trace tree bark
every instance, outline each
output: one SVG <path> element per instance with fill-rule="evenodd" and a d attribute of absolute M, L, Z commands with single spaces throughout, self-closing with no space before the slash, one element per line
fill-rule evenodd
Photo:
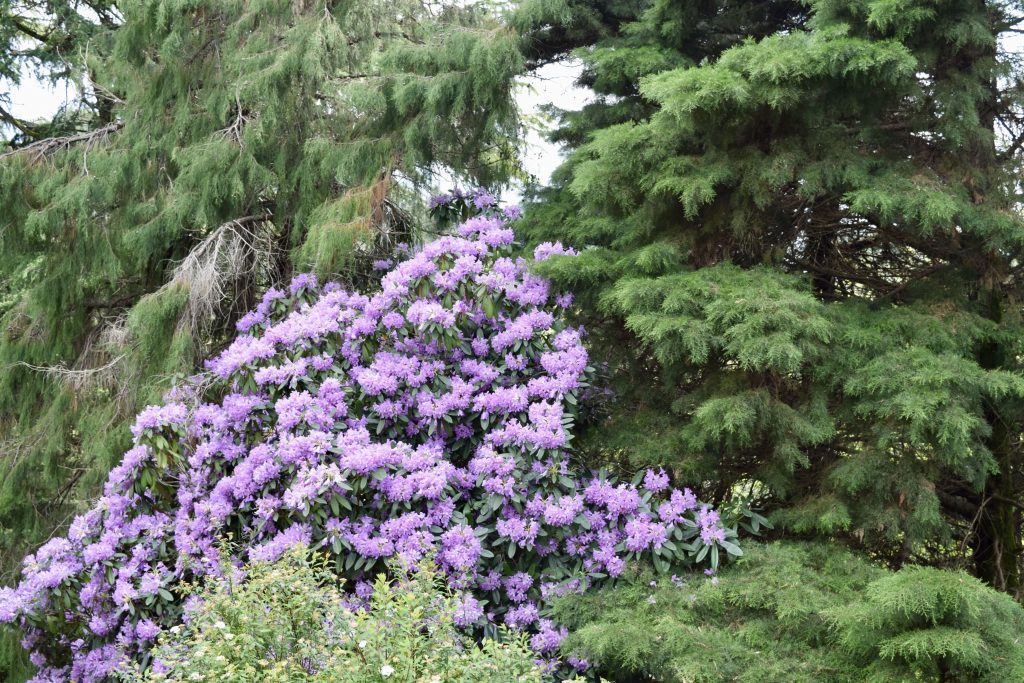
<path fill-rule="evenodd" d="M 976 572 L 979 577 L 994 587 L 1017 596 L 1021 593 L 1021 573 L 1019 561 L 1022 553 L 1020 508 L 1012 504 L 1016 497 L 1014 481 L 1018 467 L 1010 426 L 1000 413 L 998 406 L 991 400 L 986 408 L 985 415 L 991 429 L 988 446 L 998 466 L 998 471 L 988 476 L 981 498 L 973 552 Z M 979 365 L 986 369 L 998 369 L 1005 366 L 1007 353 L 1000 342 L 993 340 L 983 345 L 978 356 Z M 989 300 L 989 317 L 996 323 L 1001 322 L 1003 304 L 1000 293 L 991 291 L 987 293 Z"/>
<path fill-rule="evenodd" d="M 997 471 L 987 477 L 978 501 L 979 509 L 972 546 L 976 575 L 994 587 L 1015 595 L 1021 593 L 1021 575 L 1019 561 L 1022 550 L 1020 509 L 1012 503 L 1016 499 L 1015 480 L 1019 467 L 1019 455 L 1013 442 L 1016 427 L 994 397 L 988 397 L 984 415 L 990 429 L 987 445 L 997 465 Z M 1000 107 L 999 88 L 995 70 L 997 47 L 994 39 L 990 45 L 958 48 L 948 62 L 950 69 L 963 73 L 988 68 L 987 75 L 976 74 L 988 96 L 978 98 L 975 105 L 979 120 L 994 135 L 990 141 L 972 141 L 967 151 L 966 186 L 977 204 L 1006 201 L 998 186 L 1003 171 L 996 148 L 995 121 Z M 999 327 L 1003 324 L 1004 312 L 1010 303 L 1001 288 L 999 274 L 1005 271 L 1006 255 L 987 245 L 976 252 L 981 258 L 977 284 L 982 313 Z M 1012 370 L 1012 357 L 999 338 L 993 337 L 980 346 L 977 355 L 978 365 L 987 370 Z M 992 23 L 996 18 L 986 0 L 974 0 L 977 13 Z M 994 36 L 999 30 L 993 25 Z"/>

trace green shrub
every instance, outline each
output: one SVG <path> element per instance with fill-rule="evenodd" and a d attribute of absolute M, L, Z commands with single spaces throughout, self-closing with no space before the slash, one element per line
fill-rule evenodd
<path fill-rule="evenodd" d="M 827 683 L 927 681 L 996 682 L 1024 680 L 1024 610 L 1009 597 L 962 573 L 910 567 L 893 574 L 836 545 L 777 542 L 769 544 L 749 544 L 744 557 L 724 570 L 717 580 L 691 575 L 671 581 L 648 573 L 635 574 L 611 589 L 566 598 L 557 605 L 558 619 L 571 628 L 562 650 L 597 663 L 600 672 L 616 681 L 656 680 L 665 683 Z"/>
<path fill-rule="evenodd" d="M 543 676 L 523 636 L 500 630 L 501 638 L 478 645 L 456 632 L 453 619 L 460 604 L 438 581 L 430 564 L 421 565 L 415 572 L 396 572 L 401 578 L 393 582 L 380 575 L 375 582 L 369 610 L 352 609 L 352 597 L 345 594 L 329 571 L 308 561 L 302 551 L 289 553 L 274 563 L 257 562 L 245 568 L 245 581 L 228 565 L 224 577 L 204 587 L 187 623 L 160 634 L 154 651 L 155 665 L 143 673 L 139 667 L 122 675 L 125 680 L 149 683 L 207 681 L 221 683 L 261 681 L 268 683 L 302 682 L 361 683 L 479 683 L 502 682 L 541 683 Z"/>
<path fill-rule="evenodd" d="M 912 567 L 870 583 L 861 599 L 831 611 L 829 615 L 841 645 L 859 663 L 865 666 L 865 681 L 883 681 L 1024 681 L 1024 609 L 1007 595 L 989 588 L 977 579 L 961 572 L 950 572 L 924 567 Z"/>

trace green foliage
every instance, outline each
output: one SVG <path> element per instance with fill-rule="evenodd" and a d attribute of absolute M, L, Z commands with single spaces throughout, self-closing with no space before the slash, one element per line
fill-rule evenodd
<path fill-rule="evenodd" d="M 564 115 L 556 138 L 572 150 L 549 188 L 537 190 L 526 212 L 526 230 L 532 241 L 564 240 L 581 253 L 544 263 L 538 270 L 577 292 L 576 312 L 592 334 L 596 357 L 608 359 L 607 381 L 616 394 L 580 444 L 590 460 L 629 468 L 662 463 L 680 477 L 705 480 L 704 497 L 714 500 L 748 491 L 788 530 L 827 538 L 844 537 L 897 566 L 909 561 L 963 566 L 1012 593 L 1021 590 L 1021 513 L 1024 413 L 1020 261 L 1024 258 L 1024 227 L 1016 181 L 1023 167 L 1024 130 L 1018 122 L 1020 61 L 1005 45 L 1007 28 L 1022 18 L 1018 4 L 976 0 L 893 0 L 675 3 L 651 0 L 628 5 L 611 1 L 590 4 L 602 28 L 578 34 L 578 13 L 551 27 L 520 17 L 526 35 L 560 35 L 574 46 L 553 45 L 552 56 L 571 51 L 585 63 L 580 82 L 596 90 L 596 102 Z"/>
<path fill-rule="evenodd" d="M 847 604 L 828 613 L 841 646 L 865 668 L 865 679 L 874 681 L 925 680 L 1005 681 L 1024 678 L 1024 648 L 1020 637 L 1024 624 L 1024 610 L 1008 596 L 995 592 L 973 577 L 957 572 L 947 572 L 916 566 L 871 582 L 861 601 Z"/>
<path fill-rule="evenodd" d="M 559 606 L 560 615 L 576 627 L 563 648 L 599 661 L 604 672 L 615 680 L 628 681 L 649 677 L 667 683 L 742 682 L 964 681 L 1016 680 L 1024 660 L 1024 646 L 1019 637 L 1024 611 L 1016 602 L 962 573 L 917 567 L 891 573 L 835 545 L 777 542 L 763 545 L 748 544 L 744 557 L 724 570 L 716 582 L 702 576 L 687 575 L 674 582 L 643 573 L 613 588 L 581 598 L 565 599 Z"/>
<path fill-rule="evenodd" d="M 341 591 L 334 574 L 308 558 L 306 549 L 292 551 L 274 563 L 258 562 L 239 570 L 226 563 L 224 577 L 195 594 L 199 601 L 187 624 L 161 634 L 152 656 L 164 666 L 120 674 L 127 681 L 236 681 L 364 683 L 383 681 L 402 683 L 486 683 L 513 680 L 525 683 L 541 683 L 542 677 L 524 637 L 503 631 L 501 641 L 488 640 L 479 645 L 457 632 L 454 621 L 460 601 L 448 593 L 428 561 L 411 573 L 400 571 L 394 581 L 379 575 L 367 610 L 351 606 L 352 598 Z"/>
<path fill-rule="evenodd" d="M 828 341 L 830 324 L 824 317 L 822 305 L 789 278 L 769 270 L 756 269 L 744 270 L 728 265 L 719 265 L 685 273 L 639 279 L 620 279 L 608 294 L 609 307 L 624 317 L 628 329 L 651 347 L 654 354 L 664 366 L 683 361 L 695 365 L 706 364 L 712 355 L 727 358 L 741 371 L 755 372 L 767 371 L 785 375 L 796 374 L 823 342 Z M 649 246 L 631 253 L 630 270 L 650 270 L 651 250 Z M 663 271 L 663 263 L 672 271 L 671 259 L 659 259 L 657 270 Z"/>

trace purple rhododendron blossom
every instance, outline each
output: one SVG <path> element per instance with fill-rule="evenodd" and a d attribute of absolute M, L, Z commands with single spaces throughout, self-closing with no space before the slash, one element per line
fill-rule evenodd
<path fill-rule="evenodd" d="M 550 665 L 566 630 L 546 618 L 549 601 L 622 574 L 628 561 L 646 555 L 657 562 L 692 563 L 699 550 L 735 537 L 712 509 L 700 505 L 691 491 L 670 489 L 667 473 L 650 471 L 633 485 L 570 468 L 567 450 L 591 371 L 581 332 L 561 317 L 572 298 L 527 271 L 528 262 L 514 256 L 511 220 L 519 210 L 499 209 L 491 195 L 456 192 L 433 200 L 435 208 L 454 201 L 486 210 L 418 251 L 400 250 L 375 294 L 351 293 L 301 274 L 285 289 L 271 289 L 238 326 L 240 335 L 208 365 L 200 381 L 174 389 L 165 405 L 144 408 L 132 429 L 135 444 L 111 473 L 99 502 L 71 523 L 67 538 L 54 539 L 26 558 L 21 581 L 15 588 L 0 588 L 0 622 L 19 624 L 39 671 L 35 680 L 101 681 L 125 660 L 144 661 L 158 632 L 191 618 L 176 588 L 181 581 L 220 575 L 222 539 L 231 532 L 240 563 L 275 560 L 291 547 L 302 546 L 334 555 L 341 575 L 363 600 L 366 584 L 392 560 L 410 565 L 432 556 L 461 600 L 456 622 L 479 633 L 492 620 L 529 633 L 532 646 Z M 538 247 L 534 258 L 576 253 L 557 243 Z"/>
<path fill-rule="evenodd" d="M 534 257 L 536 261 L 542 261 L 557 255 L 565 255 L 574 256 L 579 254 L 575 249 L 565 247 L 561 242 L 555 242 L 546 242 L 537 246 L 534 251 Z"/>
<path fill-rule="evenodd" d="M 657 472 L 651 470 L 647 470 L 643 483 L 644 488 L 652 492 L 658 492 L 667 489 L 669 485 L 669 476 L 662 468 Z"/>
<path fill-rule="evenodd" d="M 484 611 L 479 601 L 474 596 L 467 594 L 463 594 L 458 605 L 454 617 L 455 624 L 461 627 L 468 627 L 480 621 L 484 615 Z"/>

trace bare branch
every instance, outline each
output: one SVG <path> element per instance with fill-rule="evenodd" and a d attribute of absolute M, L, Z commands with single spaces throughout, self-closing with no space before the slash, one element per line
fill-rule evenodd
<path fill-rule="evenodd" d="M 80 388 L 88 383 L 89 379 L 106 372 L 112 369 L 125 358 L 125 354 L 121 354 L 103 366 L 94 368 L 80 369 L 68 368 L 64 365 L 50 366 L 39 366 L 20 361 L 11 365 L 25 367 L 31 370 L 60 378 L 66 381 L 75 388 Z"/>
<path fill-rule="evenodd" d="M 35 163 L 51 157 L 60 151 L 66 150 L 79 143 L 86 142 L 87 149 L 123 127 L 123 122 L 116 121 L 97 129 L 65 136 L 44 139 L 14 150 L 0 154 L 0 159 L 12 156 L 26 154 L 31 156 L 31 162 Z"/>
<path fill-rule="evenodd" d="M 179 325 L 187 327 L 194 336 L 201 335 L 219 317 L 239 313 L 250 305 L 259 283 L 272 281 L 276 273 L 271 272 L 278 260 L 279 247 L 274 227 L 269 214 L 258 214 L 238 218 L 220 225 L 199 242 L 173 271 L 172 278 L 153 295 L 182 287 L 188 291 L 188 303 Z"/>
<path fill-rule="evenodd" d="M 247 116 L 236 93 L 236 116 L 234 121 L 226 128 L 219 131 L 222 137 L 226 138 L 233 138 L 240 148 L 244 148 L 244 144 L 242 138 L 242 133 L 245 123 L 251 118 Z"/>

